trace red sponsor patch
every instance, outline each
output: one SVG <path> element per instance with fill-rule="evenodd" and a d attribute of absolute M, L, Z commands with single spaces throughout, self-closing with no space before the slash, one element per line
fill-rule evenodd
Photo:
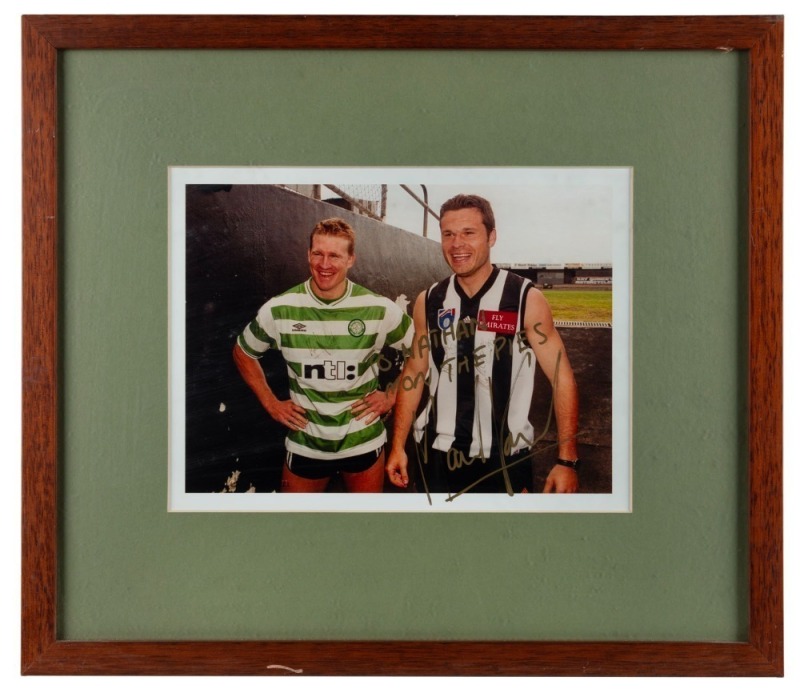
<path fill-rule="evenodd" d="M 478 330 L 502 333 L 507 334 L 513 334 L 517 332 L 517 312 L 484 310 L 480 310 L 478 316 Z"/>

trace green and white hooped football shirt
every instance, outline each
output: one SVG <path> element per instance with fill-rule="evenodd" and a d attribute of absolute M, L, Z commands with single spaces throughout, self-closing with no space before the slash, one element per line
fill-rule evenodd
<path fill-rule="evenodd" d="M 287 365 L 291 400 L 305 409 L 308 425 L 301 431 L 289 431 L 285 447 L 291 452 L 318 459 L 347 458 L 379 448 L 386 442 L 385 428 L 380 418 L 368 425 L 352 416 L 350 407 L 355 401 L 377 389 L 381 348 L 410 349 L 413 338 L 413 325 L 409 316 L 395 303 L 347 280 L 345 295 L 332 302 L 323 301 L 312 292 L 310 279 L 265 303 L 239 337 L 238 342 L 244 353 L 258 359 L 269 349 L 279 349 Z"/>

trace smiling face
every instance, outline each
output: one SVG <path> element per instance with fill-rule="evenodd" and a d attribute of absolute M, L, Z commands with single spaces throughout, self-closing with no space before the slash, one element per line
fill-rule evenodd
<path fill-rule="evenodd" d="M 345 293 L 347 273 L 355 261 L 355 255 L 351 254 L 349 241 L 345 237 L 318 234 L 313 236 L 308 255 L 309 265 L 312 282 L 312 288 L 316 295 L 324 299 L 337 299 Z"/>
<path fill-rule="evenodd" d="M 496 233 L 494 229 L 488 232 L 481 213 L 477 208 L 462 208 L 464 209 L 446 211 L 442 216 L 440 221 L 442 249 L 445 260 L 453 271 L 459 278 L 468 279 L 474 276 L 480 277 L 491 272 L 490 251 L 496 240 Z"/>

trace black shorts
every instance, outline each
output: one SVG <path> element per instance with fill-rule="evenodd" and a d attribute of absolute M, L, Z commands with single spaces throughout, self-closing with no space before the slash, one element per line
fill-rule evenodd
<path fill-rule="evenodd" d="M 351 473 L 359 473 L 371 468 L 379 459 L 383 451 L 383 447 L 366 453 L 341 459 L 323 460 L 312 458 L 291 452 L 287 452 L 286 459 L 286 465 L 291 473 L 302 478 L 311 479 L 331 478 L 340 472 Z"/>
<path fill-rule="evenodd" d="M 420 447 L 420 468 L 424 474 L 425 485 L 419 476 L 417 480 L 417 491 L 424 491 L 427 483 L 427 490 L 432 493 L 445 493 L 454 494 L 465 490 L 471 493 L 507 493 L 506 475 L 509 479 L 513 493 L 531 492 L 533 483 L 532 453 L 530 449 L 520 451 L 504 458 L 503 463 L 498 455 L 492 455 L 487 458 L 469 458 L 459 461 L 463 456 L 452 452 L 448 463 L 448 453 L 433 449 L 429 449 L 426 456 Z"/>

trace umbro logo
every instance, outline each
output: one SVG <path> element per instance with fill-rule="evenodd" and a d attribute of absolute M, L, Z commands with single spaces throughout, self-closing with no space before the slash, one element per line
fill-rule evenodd
<path fill-rule="evenodd" d="M 302 332 L 306 331 L 306 325 L 302 323 L 296 323 L 292 325 L 292 331 L 295 332 Z"/>

